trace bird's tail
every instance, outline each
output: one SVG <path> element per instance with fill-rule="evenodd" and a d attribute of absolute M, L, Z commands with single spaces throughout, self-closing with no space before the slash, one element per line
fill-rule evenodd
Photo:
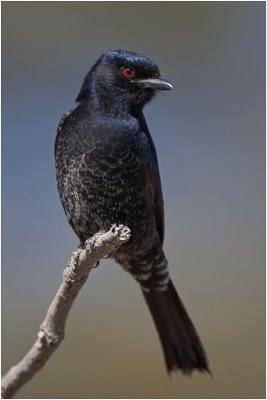
<path fill-rule="evenodd" d="M 173 284 L 170 280 L 166 291 L 156 291 L 158 290 L 143 291 L 144 296 L 150 310 L 160 338 L 163 347 L 167 368 L 169 373 L 179 368 L 185 374 L 189 374 L 195 369 L 204 372 L 209 372 L 208 361 L 205 352 L 195 328 L 189 317 L 183 304 L 179 297 Z"/>

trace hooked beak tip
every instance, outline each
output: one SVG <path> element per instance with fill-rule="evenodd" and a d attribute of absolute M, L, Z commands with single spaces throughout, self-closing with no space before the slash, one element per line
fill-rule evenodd
<path fill-rule="evenodd" d="M 172 90 L 173 88 L 172 84 L 168 81 L 166 79 L 160 78 L 149 78 L 147 79 L 139 80 L 138 83 L 141 86 L 145 88 L 149 88 L 155 90 Z"/>

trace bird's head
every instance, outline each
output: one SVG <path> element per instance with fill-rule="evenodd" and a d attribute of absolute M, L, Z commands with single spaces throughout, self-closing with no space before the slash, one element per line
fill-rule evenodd
<path fill-rule="evenodd" d="M 94 65 L 86 76 L 82 87 L 76 101 L 81 102 L 93 99 L 106 107 L 113 107 L 116 103 L 119 107 L 132 108 L 137 108 L 142 109 L 145 104 L 150 101 L 157 91 L 166 90 L 172 90 L 172 85 L 166 80 L 161 78 L 158 66 L 148 58 L 136 53 L 119 50 L 108 51 L 101 56 Z"/>

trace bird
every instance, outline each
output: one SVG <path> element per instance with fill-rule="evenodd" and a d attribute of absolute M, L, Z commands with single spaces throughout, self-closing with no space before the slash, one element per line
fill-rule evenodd
<path fill-rule="evenodd" d="M 76 99 L 77 107 L 64 114 L 59 123 L 55 143 L 55 157 L 57 185 L 60 199 L 69 223 L 83 246 L 88 238 L 101 230 L 108 230 L 114 224 L 127 226 L 131 232 L 130 240 L 109 255 L 138 282 L 155 324 L 164 353 L 167 371 L 170 374 L 177 370 L 186 375 L 191 375 L 192 371 L 210 372 L 206 353 L 196 330 L 180 298 L 170 277 L 167 260 L 163 250 L 164 228 L 164 214 L 163 197 L 156 150 L 143 113 L 144 106 L 159 92 L 174 89 L 169 81 L 162 78 L 157 64 L 149 58 L 135 52 L 123 50 L 108 50 L 99 57 L 85 77 Z"/>

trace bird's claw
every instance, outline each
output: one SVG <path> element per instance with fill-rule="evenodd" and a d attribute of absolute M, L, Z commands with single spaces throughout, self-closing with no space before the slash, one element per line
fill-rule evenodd
<path fill-rule="evenodd" d="M 96 264 L 94 264 L 92 268 L 97 268 L 100 262 L 99 260 Z"/>

